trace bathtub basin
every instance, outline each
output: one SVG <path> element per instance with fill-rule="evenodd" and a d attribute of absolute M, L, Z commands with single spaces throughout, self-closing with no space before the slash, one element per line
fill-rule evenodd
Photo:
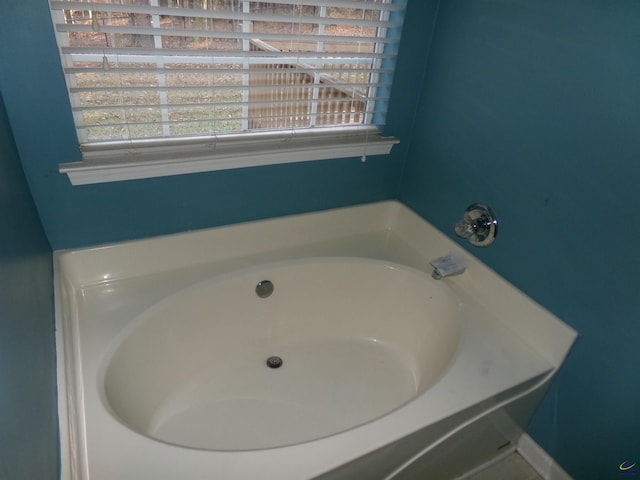
<path fill-rule="evenodd" d="M 400 203 L 384 202 L 366 205 L 54 254 L 61 464 L 61 480 L 205 480 L 309 480 L 414 480 L 418 478 L 451 479 L 513 448 L 577 336 L 575 332 Z M 464 258 L 468 269 L 461 275 L 434 281 L 428 261 L 450 251 Z M 269 281 L 274 289 L 256 286 L 262 281 Z"/>
<path fill-rule="evenodd" d="M 353 258 L 305 259 L 258 267 L 204 281 L 155 304 L 134 320 L 107 366 L 104 381 L 106 401 L 121 420 L 137 432 L 175 445 L 212 450 L 249 450 L 297 444 L 337 433 L 373 420 L 397 408 L 428 389 L 437 380 L 451 360 L 458 344 L 461 324 L 460 308 L 452 294 L 422 272 L 387 262 Z M 256 284 L 269 280 L 274 292 L 264 299 L 256 294 Z"/>

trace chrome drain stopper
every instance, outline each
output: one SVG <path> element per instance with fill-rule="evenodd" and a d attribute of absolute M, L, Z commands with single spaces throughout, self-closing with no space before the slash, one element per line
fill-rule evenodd
<path fill-rule="evenodd" d="M 281 367 L 283 363 L 283 359 L 277 356 L 272 356 L 267 359 L 266 363 L 269 368 L 276 369 Z"/>

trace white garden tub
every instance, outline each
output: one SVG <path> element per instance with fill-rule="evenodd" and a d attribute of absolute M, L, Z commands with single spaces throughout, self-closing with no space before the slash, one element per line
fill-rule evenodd
<path fill-rule="evenodd" d="M 397 202 L 389 202 L 76 251 L 56 252 L 56 281 L 62 462 L 63 479 L 120 480 L 159 479 L 371 479 L 452 478 L 512 447 L 575 338 L 575 333 Z M 431 278 L 428 260 L 454 249 L 469 265 L 464 275 L 437 280 Z"/>

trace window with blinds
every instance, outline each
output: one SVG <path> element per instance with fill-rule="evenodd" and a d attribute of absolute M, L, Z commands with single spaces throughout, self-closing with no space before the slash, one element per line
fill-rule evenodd
<path fill-rule="evenodd" d="M 171 145 L 174 140 L 204 142 L 228 136 L 233 139 L 263 132 L 272 140 L 274 132 L 296 132 L 303 135 L 313 132 L 366 132 L 367 138 L 384 124 L 404 10 L 404 0 L 278 0 L 271 2 L 236 0 L 105 0 L 81 1 L 51 0 L 50 5 L 79 142 L 86 158 L 97 152 L 98 157 L 111 149 Z"/>

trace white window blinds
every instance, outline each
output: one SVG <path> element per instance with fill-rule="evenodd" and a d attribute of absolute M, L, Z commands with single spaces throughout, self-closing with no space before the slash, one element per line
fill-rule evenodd
<path fill-rule="evenodd" d="M 401 28 L 404 1 L 380 0 L 318 0 L 258 2 L 239 0 L 96 0 L 88 2 L 51 0 L 50 4 L 80 144 L 112 144 L 191 137 L 200 138 L 228 134 L 323 127 L 380 125 L 384 122 Z"/>

